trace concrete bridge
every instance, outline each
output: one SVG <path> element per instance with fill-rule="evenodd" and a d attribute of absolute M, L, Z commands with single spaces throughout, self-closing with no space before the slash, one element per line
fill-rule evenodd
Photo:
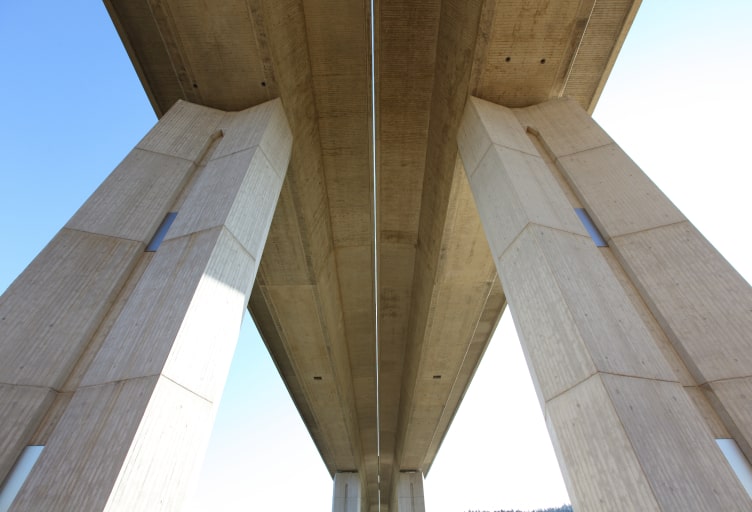
<path fill-rule="evenodd" d="M 4 454 L 0 468 L 6 474 L 27 444 L 46 445 L 13 510 L 128 510 L 178 507 L 199 441 L 205 438 L 231 354 L 240 312 L 246 303 L 334 480 L 336 510 L 420 510 L 422 483 L 508 297 L 572 498 L 579 510 L 744 510 L 750 501 L 717 447 L 716 438 L 732 439 L 749 454 L 748 402 L 750 290 L 742 280 L 589 117 L 637 7 L 630 2 L 377 2 L 373 46 L 368 3 L 248 1 L 208 8 L 201 2 L 112 2 L 107 5 L 161 120 L 2 298 L 2 362 Z M 178 212 L 161 245 L 143 252 L 169 212 Z"/>

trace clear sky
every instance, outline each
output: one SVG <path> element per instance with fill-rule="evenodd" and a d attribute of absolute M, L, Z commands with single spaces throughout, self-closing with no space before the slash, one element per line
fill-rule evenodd
<path fill-rule="evenodd" d="M 4 290 L 156 121 L 150 106 L 102 4 L 97 1 L 44 2 L 0 2 L 0 109 L 0 290 Z M 750 237 L 752 166 L 748 152 L 752 114 L 752 3 L 747 0 L 645 0 L 602 96 L 594 117 L 749 281 L 752 277 L 752 243 Z M 424 485 L 428 512 L 459 512 L 471 509 L 532 508 L 558 505 L 568 500 L 509 315 L 505 314 Z M 207 458 L 187 511 L 303 510 L 324 511 L 331 510 L 331 480 L 251 322 L 246 319 Z"/>

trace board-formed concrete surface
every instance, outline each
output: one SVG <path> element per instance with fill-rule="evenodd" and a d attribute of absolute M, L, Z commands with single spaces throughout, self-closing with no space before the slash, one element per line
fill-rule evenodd
<path fill-rule="evenodd" d="M 154 426 L 167 421 L 181 391 L 165 381 L 176 382 L 212 403 L 223 369 L 200 366 L 209 355 L 177 347 L 166 359 L 148 342 L 125 343 L 135 326 L 117 318 L 150 316 L 149 302 L 127 300 L 151 274 L 169 294 L 177 284 L 165 278 L 167 268 L 183 269 L 191 248 L 176 248 L 175 259 L 156 269 L 141 252 L 164 215 L 164 201 L 189 201 L 169 194 L 191 182 L 196 167 L 221 159 L 231 181 L 252 141 L 261 146 L 282 185 L 272 201 L 269 182 L 195 182 L 198 189 L 217 193 L 213 199 L 200 195 L 170 231 L 165 245 L 192 235 L 218 252 L 207 261 L 238 268 L 221 282 L 250 279 L 249 310 L 336 485 L 359 479 L 361 510 L 400 510 L 410 484 L 410 504 L 436 454 L 508 299 L 515 301 L 517 327 L 528 350 L 528 360 L 573 500 L 584 510 L 619 509 L 622 497 L 642 511 L 749 504 L 708 439 L 733 436 L 750 456 L 750 420 L 744 397 L 749 384 L 749 288 L 589 117 L 639 5 L 639 0 L 492 0 L 374 1 L 375 46 L 371 48 L 371 3 L 328 0 L 230 0 L 215 3 L 193 0 L 104 0 L 160 122 L 9 291 L 32 301 L 43 316 L 60 315 L 66 328 L 34 324 L 10 336 L 9 347 L 21 347 L 26 337 L 40 338 L 28 364 L 13 348 L 1 363 L 7 391 L 0 406 L 13 421 L 1 442 L 0 479 L 29 440 L 65 444 L 76 414 L 104 414 L 153 391 L 155 405 L 141 407 Z M 596 251 L 572 208 L 585 208 L 610 245 Z M 240 112 L 263 104 L 284 112 L 286 123 L 249 122 Z M 253 257 L 246 269 L 228 241 L 210 230 L 224 224 Z M 132 506 L 124 483 L 110 497 L 91 495 L 115 508 Z M 211 413 L 199 399 L 174 417 L 210 417 Z M 32 488 L 43 479 L 33 474 L 16 510 L 36 504 Z M 105 389 L 110 383 L 133 380 L 140 371 L 144 389 Z M 650 434 L 676 423 L 685 426 L 679 439 Z M 46 452 L 39 466 L 64 465 L 64 457 Z M 671 460 L 682 468 L 668 477 L 661 460 Z M 188 455 L 175 451 L 172 464 L 188 467 Z M 203 307 L 220 317 L 228 313 L 209 300 Z M 199 322 L 192 327 L 197 336 L 212 336 Z M 708 464 L 682 458 L 696 450 Z M 260 232 L 274 210 L 265 244 Z M 667 270 L 660 265 L 666 260 L 685 263 Z M 555 341 L 562 330 L 571 333 L 564 344 Z M 664 440 L 671 456 L 656 456 Z M 34 277 L 41 272 L 52 277 L 43 285 Z M 722 336 L 723 342 L 709 347 L 710 336 Z M 723 489 L 730 502 L 713 501 Z M 671 494 L 686 483 L 693 492 Z M 229 350 L 210 356 L 229 361 Z M 597 323 L 581 317 L 596 313 Z"/>
<path fill-rule="evenodd" d="M 515 311 L 514 320 L 574 507 L 577 511 L 627 510 L 746 510 L 752 502 L 717 446 L 716 439 L 730 436 L 716 430 L 718 423 L 736 431 L 750 428 L 742 418 L 722 421 L 725 409 L 738 407 L 740 396 L 718 398 L 715 410 L 709 404 L 712 386 L 706 395 L 697 385 L 706 383 L 700 368 L 710 366 L 719 370 L 716 380 L 733 379 L 748 353 L 751 341 L 737 326 L 752 327 L 752 301 L 752 289 L 573 100 L 559 98 L 521 109 L 509 109 L 471 96 L 460 127 L 459 148 L 504 290 Z M 575 209 L 584 207 L 607 244 L 597 244 L 578 217 Z M 670 326 L 697 322 L 714 326 L 698 344 L 696 330 L 675 333 Z M 621 250 L 623 236 L 650 239 L 626 257 Z M 718 304 L 708 305 L 698 292 L 697 280 L 708 295 L 719 295 Z M 698 267 L 701 273 L 692 281 L 678 277 Z M 724 293 L 734 297 L 734 306 L 722 307 Z M 749 439 L 748 433 L 734 436 L 741 445 Z M 661 305 L 651 298 L 655 294 L 664 298 Z M 634 267 L 653 277 L 648 281 Z M 673 228 L 673 236 L 662 231 Z"/>
<path fill-rule="evenodd" d="M 247 304 L 290 157 L 293 140 L 279 99 L 233 114 L 179 101 L 130 153 L 0 299 L 0 317 L 3 321 L 0 372 L 4 381 L 0 430 L 3 440 L 2 479 L 26 444 L 45 446 L 10 510 L 171 510 L 181 507 L 195 464 L 201 460 L 238 337 L 243 309 Z M 149 251 L 150 240 L 169 211 L 178 213 L 158 248 Z"/>
<path fill-rule="evenodd" d="M 236 110 L 280 96 L 293 132 L 293 154 L 249 308 L 330 472 L 360 470 L 371 509 L 376 505 L 377 476 L 380 472 L 383 504 L 389 505 L 393 478 L 399 470 L 427 471 L 506 303 L 463 171 L 457 166 L 456 133 L 468 93 L 508 106 L 526 106 L 563 94 L 592 109 L 638 6 L 634 1 L 585 2 L 381 1 L 375 3 L 376 131 L 380 361 L 380 459 L 376 453 L 375 325 L 371 156 L 371 58 L 368 2 L 288 1 L 233 1 L 208 9 L 205 2 L 106 2 L 158 115 L 179 98 L 225 110 Z"/>

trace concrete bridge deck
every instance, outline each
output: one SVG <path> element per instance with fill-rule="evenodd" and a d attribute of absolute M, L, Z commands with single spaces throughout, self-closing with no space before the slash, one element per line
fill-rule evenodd
<path fill-rule="evenodd" d="M 592 111 L 640 2 L 630 1 L 377 1 L 375 5 L 376 133 L 372 144 L 370 11 L 368 2 L 286 0 L 273 2 L 235 0 L 223 2 L 105 1 L 158 116 L 180 99 L 228 111 L 241 110 L 280 96 L 293 132 L 293 154 L 249 306 L 257 325 L 330 472 L 360 470 L 365 477 L 368 502 L 375 508 L 380 473 L 382 502 L 388 504 L 393 479 L 399 470 L 428 471 L 506 303 L 457 152 L 456 134 L 468 94 L 515 108 L 566 95 Z M 377 424 L 375 327 L 379 323 L 379 420 Z M 378 318 L 374 290 L 374 242 L 378 264 Z M 376 164 L 376 234 L 374 230 L 373 152 Z"/>
<path fill-rule="evenodd" d="M 748 412 L 752 366 L 752 288 L 589 115 L 637 6 L 614 2 L 375 2 L 375 36 L 371 44 L 369 3 L 230 1 L 211 7 L 199 2 L 156 1 L 107 3 L 160 119 L 0 298 L 0 480 L 28 453 L 40 456 L 13 499 L 12 510 L 171 510 L 180 506 L 213 419 L 243 310 L 248 307 L 334 481 L 333 511 L 422 511 L 422 474 L 429 470 L 507 299 L 514 309 L 516 327 L 573 504 L 579 510 L 746 510 L 752 506 L 739 465 L 752 457 L 752 425 Z"/>

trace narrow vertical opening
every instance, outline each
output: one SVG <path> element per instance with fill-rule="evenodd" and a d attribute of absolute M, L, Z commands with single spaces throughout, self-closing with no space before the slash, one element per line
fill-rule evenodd
<path fill-rule="evenodd" d="M 155 252 L 161 244 L 165 237 L 171 225 L 174 221 L 177 215 L 177 212 L 168 212 L 152 238 L 145 251 L 148 252 Z"/>
<path fill-rule="evenodd" d="M 375 393 L 376 441 L 377 473 L 377 495 L 378 511 L 381 512 L 381 490 L 380 437 L 380 393 L 379 370 L 379 306 L 378 241 L 378 214 L 377 203 L 378 199 L 377 188 L 378 184 L 377 169 L 377 154 L 376 137 L 377 121 L 376 116 L 377 112 L 376 105 L 376 61 L 375 38 L 375 0 L 369 0 L 370 20 L 370 60 L 371 82 L 371 119 L 372 175 L 372 203 L 373 255 L 374 283 L 374 341 L 375 363 Z"/>
<path fill-rule="evenodd" d="M 26 480 L 42 451 L 45 446 L 34 445 L 25 447 L 0 488 L 0 512 L 7 512 L 15 499 L 23 484 Z"/>
<path fill-rule="evenodd" d="M 595 225 L 586 210 L 582 208 L 574 208 L 575 211 L 581 222 L 586 229 L 591 238 L 597 247 L 607 247 L 608 245 Z"/>
<path fill-rule="evenodd" d="M 538 131 L 531 127 L 527 127 L 526 132 L 528 136 L 547 166 L 549 170 L 558 183 L 560 188 L 567 198 L 574 209 L 578 217 L 597 247 L 608 247 L 607 243 L 593 222 L 591 218 L 572 188 L 570 184 L 559 168 L 556 161 L 556 157 L 543 139 Z"/>
<path fill-rule="evenodd" d="M 723 438 L 715 440 L 739 480 L 751 498 L 752 496 L 752 466 L 749 461 L 745 456 L 734 439 Z"/>

